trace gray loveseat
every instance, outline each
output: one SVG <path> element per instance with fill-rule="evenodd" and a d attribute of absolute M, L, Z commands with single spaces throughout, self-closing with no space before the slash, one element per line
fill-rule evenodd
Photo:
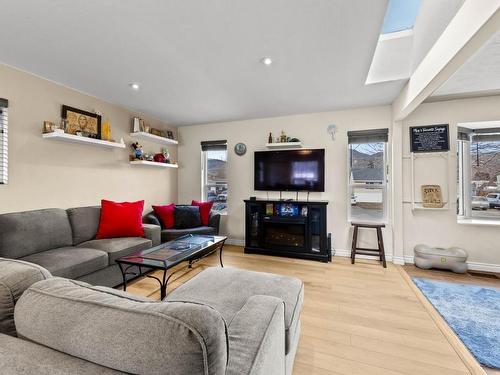
<path fill-rule="evenodd" d="M 291 375 L 300 333 L 300 314 L 303 298 L 303 284 L 299 279 L 234 269 L 211 268 L 202 272 L 170 294 L 163 302 L 135 297 L 127 293 L 105 287 L 96 287 L 83 282 L 49 276 L 49 272 L 38 266 L 20 261 L 0 258 L 0 360 L 2 371 L 11 375 L 24 374 L 52 375 L 65 374 L 104 374 L 227 375 Z"/>
<path fill-rule="evenodd" d="M 116 238 L 95 240 L 100 218 L 100 207 L 79 207 L 67 209 L 46 209 L 4 214 L 0 215 L 0 257 L 22 260 L 40 265 L 50 271 L 52 275 L 84 281 L 95 285 L 116 286 L 123 282 L 121 273 L 115 260 L 120 257 L 128 255 L 134 252 L 150 248 L 160 243 L 160 227 L 153 225 L 144 224 L 145 238 L 135 237 Z"/>
<path fill-rule="evenodd" d="M 164 228 L 160 220 L 153 210 L 143 217 L 143 223 L 157 225 L 161 227 L 161 241 L 162 243 L 170 241 L 187 234 L 214 235 L 218 235 L 219 233 L 220 221 L 221 215 L 213 212 L 211 212 L 209 218 L 209 222 L 207 226 L 198 226 L 190 228 L 175 228 L 168 229 Z M 188 206 L 186 205 L 177 205 L 180 206 Z"/>

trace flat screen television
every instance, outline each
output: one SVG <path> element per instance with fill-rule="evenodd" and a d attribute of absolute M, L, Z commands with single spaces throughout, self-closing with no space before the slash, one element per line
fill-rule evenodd
<path fill-rule="evenodd" d="M 254 190 L 275 191 L 299 191 L 324 192 L 324 185 L 325 165 L 324 161 L 325 149 L 299 149 L 301 150 L 269 151 L 255 152 L 254 157 Z"/>

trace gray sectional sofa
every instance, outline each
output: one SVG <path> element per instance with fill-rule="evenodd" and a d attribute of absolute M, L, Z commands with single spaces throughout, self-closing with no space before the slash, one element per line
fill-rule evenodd
<path fill-rule="evenodd" d="M 99 374 L 232 375 L 290 375 L 300 335 L 300 315 L 303 298 L 303 283 L 294 278 L 227 268 L 211 268 L 202 272 L 167 296 L 164 301 L 153 301 L 110 288 L 92 286 L 84 282 L 55 277 L 41 267 L 21 261 L 0 258 L 0 355 L 1 371 L 7 374 L 80 374 Z"/>
<path fill-rule="evenodd" d="M 100 207 L 80 207 L 67 209 L 46 209 L 4 214 L 0 215 L 0 257 L 18 259 L 37 264 L 49 270 L 53 275 L 87 282 L 95 285 L 114 286 L 123 283 L 121 271 L 115 261 L 119 257 L 128 255 L 136 251 L 147 249 L 160 243 L 160 226 L 144 224 L 145 238 L 131 237 L 95 240 L 100 218 Z"/>
<path fill-rule="evenodd" d="M 221 215 L 213 212 L 210 213 L 209 222 L 207 226 L 197 226 L 190 228 L 172 228 L 168 229 L 164 228 L 160 220 L 153 210 L 152 211 L 143 216 L 143 223 L 157 225 L 161 227 L 161 241 L 162 243 L 170 241 L 175 239 L 183 235 L 189 234 L 212 235 L 218 235 L 219 233 L 220 221 Z M 188 206 L 186 205 L 179 205 L 182 206 Z"/>

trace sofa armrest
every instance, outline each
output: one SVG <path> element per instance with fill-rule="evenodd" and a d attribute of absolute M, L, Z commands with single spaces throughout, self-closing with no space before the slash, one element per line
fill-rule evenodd
<path fill-rule="evenodd" d="M 82 282 L 60 278 L 52 278 L 36 283 L 23 293 L 16 306 L 15 313 L 15 323 L 20 337 L 81 359 L 129 374 L 188 374 L 225 375 L 227 359 L 227 342 L 226 325 L 221 315 L 211 307 L 198 303 L 153 301 L 110 288 L 93 286 Z"/>
<path fill-rule="evenodd" d="M 279 298 L 261 295 L 256 295 L 249 298 L 240 311 L 236 314 L 228 328 L 229 344 L 230 352 L 226 375 L 282 375 L 286 374 L 285 349 L 284 302 Z"/>
<path fill-rule="evenodd" d="M 214 228 L 216 229 L 216 233 L 218 236 L 219 232 L 221 216 L 220 214 L 211 213 L 209 219 L 209 226 Z"/>
<path fill-rule="evenodd" d="M 143 216 L 143 223 L 146 224 L 152 224 L 157 225 L 161 227 L 161 224 L 158 218 L 155 214 L 154 211 L 150 211 L 150 212 Z"/>
<path fill-rule="evenodd" d="M 152 241 L 152 246 L 156 246 L 160 245 L 161 241 L 161 228 L 159 225 L 149 224 L 143 224 L 144 233 L 144 237 Z"/>

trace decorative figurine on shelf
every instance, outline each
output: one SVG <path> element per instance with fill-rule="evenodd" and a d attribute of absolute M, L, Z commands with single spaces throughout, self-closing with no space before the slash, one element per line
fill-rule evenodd
<path fill-rule="evenodd" d="M 273 139 L 272 134 L 270 131 L 268 139 L 268 143 L 273 143 Z"/>
<path fill-rule="evenodd" d="M 155 153 L 153 160 L 158 163 L 166 163 L 166 159 L 163 153 L 157 153 L 156 155 Z"/>
<path fill-rule="evenodd" d="M 165 148 L 162 149 L 162 153 L 165 158 L 165 162 L 168 163 L 170 163 L 170 155 L 168 150 L 169 149 L 165 147 Z"/>
<path fill-rule="evenodd" d="M 55 124 L 52 122 L 48 121 L 44 121 L 42 131 L 43 129 L 43 133 L 50 133 L 54 131 L 55 129 Z"/>
<path fill-rule="evenodd" d="M 106 119 L 102 125 L 101 128 L 101 139 L 108 141 L 111 141 L 111 134 L 110 123 L 109 119 Z"/>
<path fill-rule="evenodd" d="M 137 142 L 131 144 L 131 147 L 134 151 L 134 156 L 136 160 L 144 160 L 143 150 L 141 145 Z"/>
<path fill-rule="evenodd" d="M 66 132 L 68 121 L 67 123 L 67 119 L 63 118 L 62 118 L 60 122 L 60 124 L 59 128 L 64 132 Z"/>
<path fill-rule="evenodd" d="M 280 137 L 280 142 L 284 143 L 287 142 L 287 137 L 284 131 L 282 129 Z"/>

